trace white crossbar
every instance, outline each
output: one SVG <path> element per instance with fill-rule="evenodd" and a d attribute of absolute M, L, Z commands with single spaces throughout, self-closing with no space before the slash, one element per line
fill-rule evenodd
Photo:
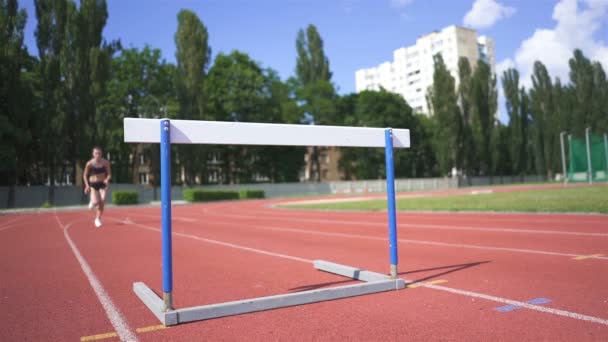
<path fill-rule="evenodd" d="M 219 144 L 252 145 L 314 146 L 374 147 L 385 147 L 385 141 L 384 128 L 306 125 L 254 123 L 182 120 L 171 120 L 171 143 L 178 144 Z M 124 136 L 125 142 L 136 143 L 160 143 L 160 119 L 124 118 Z M 393 129 L 393 142 L 394 148 L 410 148 L 410 135 L 408 129 Z"/>

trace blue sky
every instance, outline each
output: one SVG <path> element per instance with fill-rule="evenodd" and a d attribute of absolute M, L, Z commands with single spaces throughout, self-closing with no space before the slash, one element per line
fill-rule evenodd
<path fill-rule="evenodd" d="M 495 40 L 497 61 L 500 70 L 505 67 L 516 66 L 526 75 L 530 57 L 546 55 L 548 61 L 556 55 L 547 48 L 566 51 L 580 43 L 589 55 L 595 56 L 608 66 L 608 24 L 608 0 L 376 0 L 156 0 L 108 0 L 109 16 L 104 34 L 106 39 L 120 39 L 125 47 L 142 47 L 146 44 L 161 49 L 164 57 L 169 61 L 174 61 L 175 46 L 173 38 L 177 25 L 176 15 L 181 8 L 193 9 L 208 28 L 213 55 L 222 52 L 226 53 L 236 49 L 246 52 L 263 66 L 276 69 L 284 80 L 294 74 L 296 57 L 295 42 L 297 31 L 309 24 L 316 25 L 323 38 L 333 74 L 333 80 L 342 94 L 355 91 L 354 74 L 356 69 L 373 66 L 391 59 L 393 50 L 399 47 L 413 44 L 420 35 L 454 24 L 463 25 L 465 16 L 474 9 L 467 26 L 477 27 L 480 34 L 488 35 Z M 33 0 L 21 0 L 19 5 L 27 9 L 29 18 L 26 30 L 26 43 L 31 54 L 36 52 L 34 33 L 36 24 Z M 564 76 L 564 65 L 557 61 L 547 66 L 558 75 Z M 498 11 L 490 12 L 488 6 L 500 6 Z M 570 40 L 562 36 L 577 31 Z M 542 46 L 552 40 L 552 45 Z"/>

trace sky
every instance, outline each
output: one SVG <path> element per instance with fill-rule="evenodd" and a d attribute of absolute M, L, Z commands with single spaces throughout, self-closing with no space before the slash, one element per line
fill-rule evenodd
<path fill-rule="evenodd" d="M 563 81 L 568 79 L 568 60 L 574 48 L 581 48 L 586 55 L 601 62 L 608 71 L 608 0 L 278 0 L 107 0 L 109 15 L 104 34 L 106 40 L 120 39 L 124 47 L 141 48 L 146 45 L 160 49 L 164 58 L 171 63 L 175 61 L 174 33 L 177 27 L 177 14 L 180 9 L 189 9 L 195 12 L 207 27 L 213 56 L 237 50 L 244 52 L 263 66 L 277 70 L 283 80 L 295 74 L 296 54 L 295 42 L 298 30 L 312 23 L 316 26 L 322 37 L 333 75 L 332 80 L 341 95 L 355 91 L 355 70 L 374 66 L 392 59 L 393 50 L 405 46 L 413 45 L 419 36 L 454 24 L 476 29 L 479 35 L 486 35 L 495 40 L 495 50 L 498 73 L 509 67 L 515 67 L 521 72 L 524 85 L 529 85 L 532 65 L 536 59 L 543 60 L 552 76 L 559 76 Z M 30 53 L 37 54 L 34 32 L 36 26 L 34 0 L 19 0 L 20 6 L 26 9 L 28 16 L 25 41 Z M 500 118 L 505 121 L 504 105 L 501 105 Z M 504 102 L 500 85 L 500 103 Z"/>

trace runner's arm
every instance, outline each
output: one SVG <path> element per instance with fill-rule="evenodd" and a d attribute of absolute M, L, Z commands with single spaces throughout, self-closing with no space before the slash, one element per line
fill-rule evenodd
<path fill-rule="evenodd" d="M 83 181 L 86 189 L 87 188 L 89 187 L 89 178 L 90 166 L 91 166 L 90 162 L 87 162 L 83 173 Z"/>
<path fill-rule="evenodd" d="M 110 163 L 109 161 L 106 161 L 106 166 L 107 174 L 105 179 L 104 182 L 107 185 L 110 181 L 112 177 L 112 173 Z"/>

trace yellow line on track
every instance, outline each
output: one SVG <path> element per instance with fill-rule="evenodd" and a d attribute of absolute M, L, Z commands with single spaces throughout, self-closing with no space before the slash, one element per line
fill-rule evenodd
<path fill-rule="evenodd" d="M 161 324 L 162 325 L 158 325 L 152 326 L 144 327 L 136 329 L 136 332 L 141 333 L 149 332 L 159 330 L 167 329 L 167 327 Z"/>
<path fill-rule="evenodd" d="M 445 283 L 448 281 L 443 279 L 437 279 L 439 280 L 428 281 L 430 282 L 425 282 L 422 284 L 427 284 L 434 285 L 438 284 Z M 421 283 L 413 283 L 415 284 L 408 285 L 405 287 L 410 288 L 416 288 L 421 286 Z"/>
<path fill-rule="evenodd" d="M 109 332 L 107 333 L 99 334 L 81 337 L 80 340 L 81 342 L 90 341 L 94 341 L 118 337 L 117 333 L 115 332 Z M 148 326 L 135 329 L 137 333 L 144 333 L 167 329 L 169 327 L 167 327 L 163 325 L 154 325 L 152 326 Z"/>
<path fill-rule="evenodd" d="M 603 254 L 593 254 L 591 255 L 581 255 L 573 258 L 573 260 L 583 260 L 587 259 L 601 257 L 605 255 Z"/>
<path fill-rule="evenodd" d="M 119 336 L 116 334 L 118 333 L 112 332 L 109 333 L 99 334 L 89 336 L 81 337 L 80 341 L 93 341 L 111 338 Z"/>

